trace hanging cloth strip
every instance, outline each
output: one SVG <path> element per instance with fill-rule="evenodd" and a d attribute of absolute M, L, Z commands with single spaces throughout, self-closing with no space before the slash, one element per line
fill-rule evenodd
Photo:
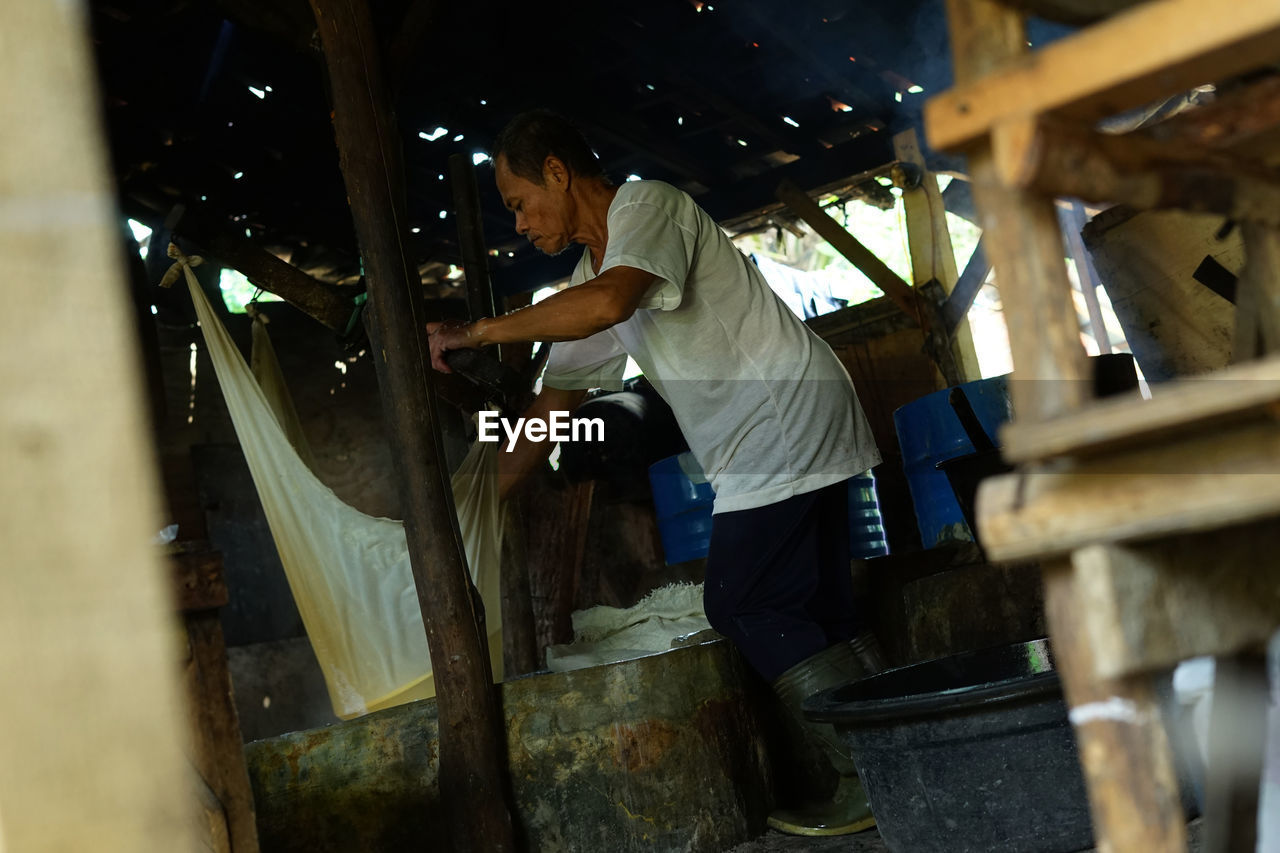
<path fill-rule="evenodd" d="M 281 382 L 266 384 L 277 398 L 274 408 L 213 310 L 190 268 L 202 262 L 198 256 L 186 257 L 172 244 L 168 255 L 177 261 L 164 279 L 171 284 L 184 274 L 215 370 L 305 628 L 323 672 L 335 713 L 343 719 L 434 695 L 434 683 L 422 617 L 411 572 L 403 522 L 366 515 L 342 502 L 302 461 L 273 410 L 286 420 L 293 409 Z M 451 481 L 471 576 L 485 605 L 491 664 L 496 677 L 501 677 L 500 568 L 502 514 L 497 491 L 497 443 L 476 443 Z M 269 348 L 258 351 L 260 374 L 280 376 Z"/>

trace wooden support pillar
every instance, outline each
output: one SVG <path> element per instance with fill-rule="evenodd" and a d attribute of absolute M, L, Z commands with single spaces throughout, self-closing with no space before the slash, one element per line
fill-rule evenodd
<path fill-rule="evenodd" d="M 1055 658 L 1075 730 L 1088 789 L 1098 853 L 1145 851 L 1152 853 L 1179 853 L 1186 850 L 1186 828 L 1169 741 L 1161 720 L 1158 700 L 1150 677 L 1142 675 L 1113 679 L 1097 679 L 1092 647 L 1080 617 L 1089 604 L 1088 593 L 1070 562 L 1059 559 L 1043 563 L 1047 620 Z"/>
<path fill-rule="evenodd" d="M 471 320 L 495 316 L 495 305 L 483 232 L 482 213 L 474 166 L 465 154 L 454 154 L 449 157 L 448 166 L 467 289 L 468 304 Z"/>
<path fill-rule="evenodd" d="M 1063 558 L 1044 562 L 1046 614 L 1057 662 L 1077 737 L 1100 852 L 1138 851 L 1164 853 L 1186 850 L 1186 834 L 1169 744 L 1160 719 L 1150 678 L 1142 675 L 1112 680 L 1099 680 L 1083 617 L 1088 606 L 1075 567 Z M 1069 412 L 1089 399 L 1091 392 L 1065 265 L 1062 238 L 1052 198 L 1003 183 L 994 154 L 1020 126 L 1016 120 L 971 138 L 966 150 L 987 253 L 994 264 L 1008 327 L 1015 372 L 1011 390 L 1016 420 L 1033 423 Z M 1023 17 L 993 0 L 946 0 L 957 88 L 973 85 L 1027 52 Z M 936 123 L 930 120 L 930 136 L 937 145 Z"/>
<path fill-rule="evenodd" d="M 902 194 L 912 269 L 913 287 L 920 288 L 935 280 L 941 287 L 943 294 L 949 297 L 957 287 L 959 276 L 954 250 L 946 218 L 945 207 L 935 174 L 927 169 L 914 128 L 894 135 L 893 144 L 898 162 L 912 165 L 915 179 L 903 181 Z M 967 381 L 982 378 L 971 332 L 967 321 L 962 314 L 954 323 L 944 321 L 943 330 L 949 339 L 952 353 L 962 380 Z M 899 174 L 895 171 L 895 183 Z"/>
<path fill-rule="evenodd" d="M 243 741 L 234 702 L 226 651 L 218 610 L 228 602 L 221 555 L 208 549 L 206 543 L 185 543 L 185 547 L 172 546 L 170 561 L 177 602 L 186 629 L 186 653 L 183 664 L 192 742 L 191 760 L 208 793 L 214 797 L 225 824 L 229 853 L 259 853 L 259 844 L 256 827 L 254 802 L 243 751 Z"/>
<path fill-rule="evenodd" d="M 10 851 L 93 851 L 99 853 L 194 850 L 196 803 L 188 764 L 182 756 L 181 709 L 172 610 L 158 547 L 148 544 L 162 522 L 133 321 L 128 303 L 115 192 L 109 174 L 86 3 L 5 2 L 0 11 L 0 127 L 22 128 L 0 144 L 0 265 L 22 307 L 0 313 L 0 528 L 5 567 L 0 572 L 0 732 L 0 847 Z"/>
<path fill-rule="evenodd" d="M 999 146 L 1001 127 L 992 136 L 973 143 L 966 150 L 987 253 L 995 268 L 1008 329 L 1015 374 L 1011 391 L 1016 419 L 1036 421 L 1070 410 L 1089 399 L 1087 368 L 1064 262 L 1065 256 L 1053 200 L 1032 192 L 1004 185 L 999 176 L 992 148 Z M 947 0 L 957 85 L 966 85 L 1026 51 L 1025 30 L 1020 15 L 991 0 Z"/>
<path fill-rule="evenodd" d="M 372 342 L 393 454 L 400 464 L 400 484 L 410 559 L 427 634 L 437 691 L 440 732 L 440 793 L 454 851 L 514 851 L 515 839 L 505 766 L 505 736 L 489 666 L 482 607 L 469 579 L 443 457 L 436 400 L 429 365 L 420 280 L 407 253 L 408 226 L 404 202 L 401 151 L 379 61 L 379 46 L 366 0 L 311 0 L 326 58 L 334 104 L 333 116 L 339 154 L 369 286 Z"/>

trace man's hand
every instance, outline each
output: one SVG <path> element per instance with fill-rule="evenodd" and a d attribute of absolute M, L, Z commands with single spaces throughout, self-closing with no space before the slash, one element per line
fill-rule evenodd
<path fill-rule="evenodd" d="M 472 337 L 470 324 L 456 320 L 441 322 L 428 322 L 426 327 L 429 338 L 430 355 L 433 368 L 439 372 L 448 374 L 453 372 L 444 361 L 444 353 L 450 350 L 479 347 L 480 342 Z"/>

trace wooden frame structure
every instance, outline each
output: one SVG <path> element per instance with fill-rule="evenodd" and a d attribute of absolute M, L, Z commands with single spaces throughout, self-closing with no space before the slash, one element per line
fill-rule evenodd
<path fill-rule="evenodd" d="M 1155 674 L 1193 654 L 1230 654 L 1257 647 L 1280 623 L 1280 604 L 1259 554 L 1274 548 L 1280 493 L 1275 415 L 1280 398 L 1280 359 L 1252 360 L 1276 349 L 1280 316 L 1276 176 L 1269 163 L 1182 129 L 1196 122 L 1173 123 L 1172 134 L 1132 133 L 1104 138 L 1092 127 L 1098 119 L 1201 85 L 1221 81 L 1280 59 L 1280 7 L 1269 0 L 1243 0 L 1223 15 L 1193 0 L 1153 0 L 1037 51 L 1029 51 L 1021 12 L 994 0 L 947 0 L 956 86 L 925 105 L 930 143 L 967 154 L 987 249 L 1001 282 L 1015 371 L 1012 391 L 1018 419 L 1003 433 L 1008 455 L 1020 470 L 985 482 L 979 493 L 978 526 L 992 559 L 1041 561 L 1049 626 L 1081 752 L 1099 850 L 1181 851 L 1186 848 L 1185 820 L 1155 689 Z M 1248 361 L 1214 377 L 1183 380 L 1160 390 L 1156 399 L 1093 403 L 1067 277 L 1053 198 L 1064 194 L 1135 205 L 1213 210 L 1244 222 L 1249 259 L 1237 316 L 1236 361 Z M 1206 850 L 1252 850 L 1258 778 L 1220 772 L 1209 758 Z M 1226 666 L 1222 691 L 1250 681 Z M 1256 713 L 1234 739 L 1259 738 Z M 1269 102 L 1242 107 L 1270 116 Z"/>

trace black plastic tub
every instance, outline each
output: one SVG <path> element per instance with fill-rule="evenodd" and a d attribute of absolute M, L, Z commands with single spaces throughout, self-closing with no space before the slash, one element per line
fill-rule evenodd
<path fill-rule="evenodd" d="M 894 853 L 1066 853 L 1093 846 L 1088 802 L 1072 729 L 1046 640 L 963 654 L 888 671 L 817 695 L 804 704 L 811 719 L 832 723 L 850 747 L 884 841 Z"/>

